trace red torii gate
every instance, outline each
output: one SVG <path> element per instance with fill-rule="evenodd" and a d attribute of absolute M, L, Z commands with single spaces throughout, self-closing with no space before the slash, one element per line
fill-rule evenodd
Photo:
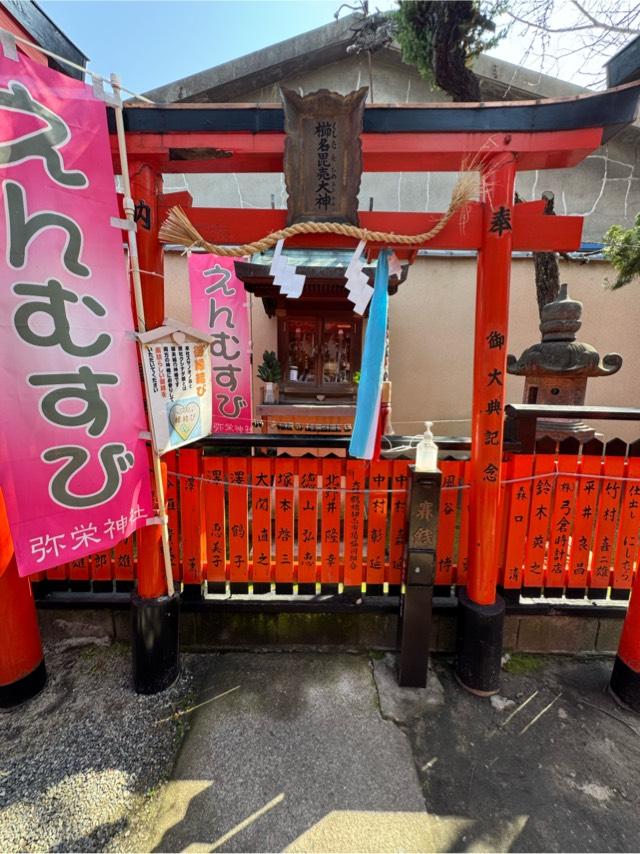
<path fill-rule="evenodd" d="M 640 90 L 635 83 L 602 93 L 550 101 L 479 104 L 370 105 L 366 108 L 362 138 L 363 169 L 369 172 L 418 172 L 478 169 L 482 172 L 482 199 L 454 216 L 427 247 L 478 250 L 474 361 L 468 586 L 459 599 L 458 675 L 465 686 L 479 693 L 495 691 L 500 668 L 504 603 L 497 594 L 496 544 L 499 527 L 511 251 L 573 251 L 580 247 L 583 218 L 568 216 L 544 217 L 542 200 L 513 205 L 516 171 L 574 167 L 635 117 Z M 255 240 L 286 225 L 284 209 L 192 208 L 189 193 L 162 194 L 162 173 L 241 173 L 282 172 L 285 137 L 281 105 L 209 104 L 129 105 L 124 114 L 134 198 L 150 206 L 150 228 L 138 230 L 142 269 L 162 274 L 163 259 L 157 231 L 170 207 L 180 203 L 203 237 L 218 244 L 238 245 Z M 361 227 L 404 234 L 425 232 L 442 217 L 440 213 L 359 212 Z M 145 559 L 140 561 L 139 594 L 151 598 L 166 594 L 156 532 L 146 531 Z M 145 309 L 150 328 L 161 323 L 164 313 L 161 279 L 143 273 Z M 356 239 L 333 235 L 299 235 L 288 241 L 293 247 L 354 247 Z M 391 245 L 399 256 L 413 260 L 418 249 Z M 115 169 L 119 169 L 117 139 L 112 138 Z M 381 246 L 370 243 L 369 252 L 375 255 Z"/>
<path fill-rule="evenodd" d="M 497 594 L 496 544 L 499 519 L 510 264 L 512 250 L 571 251 L 580 247 L 582 217 L 544 217 L 542 201 L 512 205 L 516 171 L 573 167 L 635 118 L 639 94 L 638 83 L 601 93 L 556 101 L 479 104 L 373 105 L 366 108 L 362 138 L 364 171 L 459 171 L 474 162 L 483 175 L 483 198 L 452 218 L 428 247 L 478 250 L 472 427 L 472 468 L 468 587 L 460 599 L 458 675 L 465 686 L 480 693 L 496 690 L 500 664 L 504 604 Z M 163 173 L 281 172 L 285 137 L 282 108 L 278 105 L 182 104 L 165 106 L 130 104 L 124 109 L 133 198 L 149 205 L 149 226 L 137 229 L 146 319 L 150 329 L 160 325 L 164 319 L 163 254 L 157 233 L 169 207 L 177 203 L 189 209 L 189 194 L 163 195 Z M 0 685 L 22 699 L 40 689 L 44 676 L 34 608 L 27 581 L 8 571 L 0 575 L 0 621 L 9 640 L 0 651 Z M 168 597 L 160 550 L 160 527 L 154 526 L 139 531 L 137 619 L 140 640 L 134 652 L 156 671 L 156 685 L 163 688 L 162 670 L 173 671 L 176 665 L 165 653 L 176 645 L 167 641 L 168 623 L 164 616 Z M 217 243 L 238 244 L 259 238 L 285 224 L 284 210 L 190 209 L 188 214 L 203 236 Z M 431 213 L 361 212 L 360 221 L 365 228 L 416 234 L 431 227 L 442 215 Z M 640 599 L 633 597 L 619 658 L 624 678 L 629 676 L 640 698 Z M 318 235 L 292 238 L 292 246 L 355 246 L 350 238 Z M 120 167 L 113 118 L 110 114 L 115 169 Z M 411 259 L 417 250 L 397 246 L 398 256 Z M 369 246 L 373 255 L 381 247 Z"/>

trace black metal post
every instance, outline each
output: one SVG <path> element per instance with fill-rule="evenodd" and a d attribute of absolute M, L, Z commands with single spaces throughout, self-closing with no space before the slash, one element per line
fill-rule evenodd
<path fill-rule="evenodd" d="M 401 598 L 400 619 L 400 652 L 398 672 L 398 684 L 403 687 L 426 687 L 428 668 L 433 589 L 435 574 L 435 555 L 436 551 L 441 480 L 441 472 L 416 472 L 415 467 L 411 466 L 411 483 L 409 513 L 408 552 L 404 594 Z"/>
<path fill-rule="evenodd" d="M 464 588 L 458 594 L 457 636 L 456 649 L 456 676 L 461 685 L 471 693 L 481 696 L 490 696 L 499 692 L 504 627 L 505 601 L 499 594 L 492 605 L 480 605 L 469 599 Z"/>
<path fill-rule="evenodd" d="M 178 677 L 180 669 L 179 634 L 180 600 L 178 594 L 150 599 L 143 599 L 134 592 L 131 599 L 133 671 L 134 688 L 138 694 L 155 694 L 168 688 Z"/>

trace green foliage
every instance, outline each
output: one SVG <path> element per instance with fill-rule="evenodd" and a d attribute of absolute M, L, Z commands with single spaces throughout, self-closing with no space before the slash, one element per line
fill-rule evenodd
<path fill-rule="evenodd" d="M 523 675 L 537 671 L 545 666 L 545 657 L 538 655 L 534 655 L 526 653 L 513 653 L 503 667 L 504 670 L 512 674 Z"/>
<path fill-rule="evenodd" d="M 264 351 L 262 364 L 258 368 L 258 377 L 264 382 L 279 382 L 282 377 L 282 371 L 275 351 Z"/>
<path fill-rule="evenodd" d="M 634 225 L 628 229 L 618 225 L 612 225 L 605 234 L 604 241 L 604 255 L 618 273 L 617 278 L 611 283 L 607 278 L 604 285 L 612 290 L 617 289 L 627 284 L 640 275 L 640 212 L 636 216 Z"/>
<path fill-rule="evenodd" d="M 423 78 L 451 94 L 456 101 L 480 100 L 478 81 L 467 66 L 471 60 L 482 52 L 494 48 L 506 34 L 507 28 L 497 31 L 493 19 L 505 11 L 507 0 L 399 0 L 398 9 L 395 13 L 396 39 L 400 45 L 404 61 L 415 66 Z"/>

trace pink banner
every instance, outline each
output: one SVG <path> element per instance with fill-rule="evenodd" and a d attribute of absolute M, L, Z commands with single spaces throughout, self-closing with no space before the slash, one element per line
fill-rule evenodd
<path fill-rule="evenodd" d="M 252 384 L 250 354 L 251 344 L 248 296 L 241 281 L 235 276 L 234 259 L 210 254 L 191 254 L 189 258 L 189 273 L 193 326 L 212 335 L 214 340 L 212 347 L 213 413 L 212 432 L 225 432 L 252 433 L 251 391 Z"/>
<path fill-rule="evenodd" d="M 0 235 L 0 474 L 20 575 L 27 575 L 108 548 L 127 536 L 153 515 L 146 446 L 138 434 L 147 429 L 132 324 L 131 302 L 120 229 L 110 223 L 118 214 L 105 108 L 87 85 L 21 57 L 17 63 L 0 55 L 0 175 L 2 198 Z"/>

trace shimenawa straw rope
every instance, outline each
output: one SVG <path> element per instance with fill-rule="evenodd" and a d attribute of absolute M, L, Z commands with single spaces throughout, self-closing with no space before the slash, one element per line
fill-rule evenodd
<path fill-rule="evenodd" d="M 479 179 L 476 172 L 464 172 L 460 176 L 453 190 L 448 209 L 442 217 L 429 231 L 413 235 L 399 235 L 392 232 L 376 231 L 342 223 L 310 222 L 298 223 L 272 233 L 258 241 L 234 247 L 213 244 L 203 238 L 190 221 L 187 215 L 179 205 L 171 208 L 159 231 L 159 238 L 162 242 L 182 245 L 188 248 L 201 248 L 211 253 L 223 256 L 239 256 L 256 254 L 271 248 L 279 241 L 299 234 L 328 233 L 351 237 L 360 240 L 395 245 L 418 245 L 428 242 L 441 232 L 453 216 L 478 195 Z"/>

